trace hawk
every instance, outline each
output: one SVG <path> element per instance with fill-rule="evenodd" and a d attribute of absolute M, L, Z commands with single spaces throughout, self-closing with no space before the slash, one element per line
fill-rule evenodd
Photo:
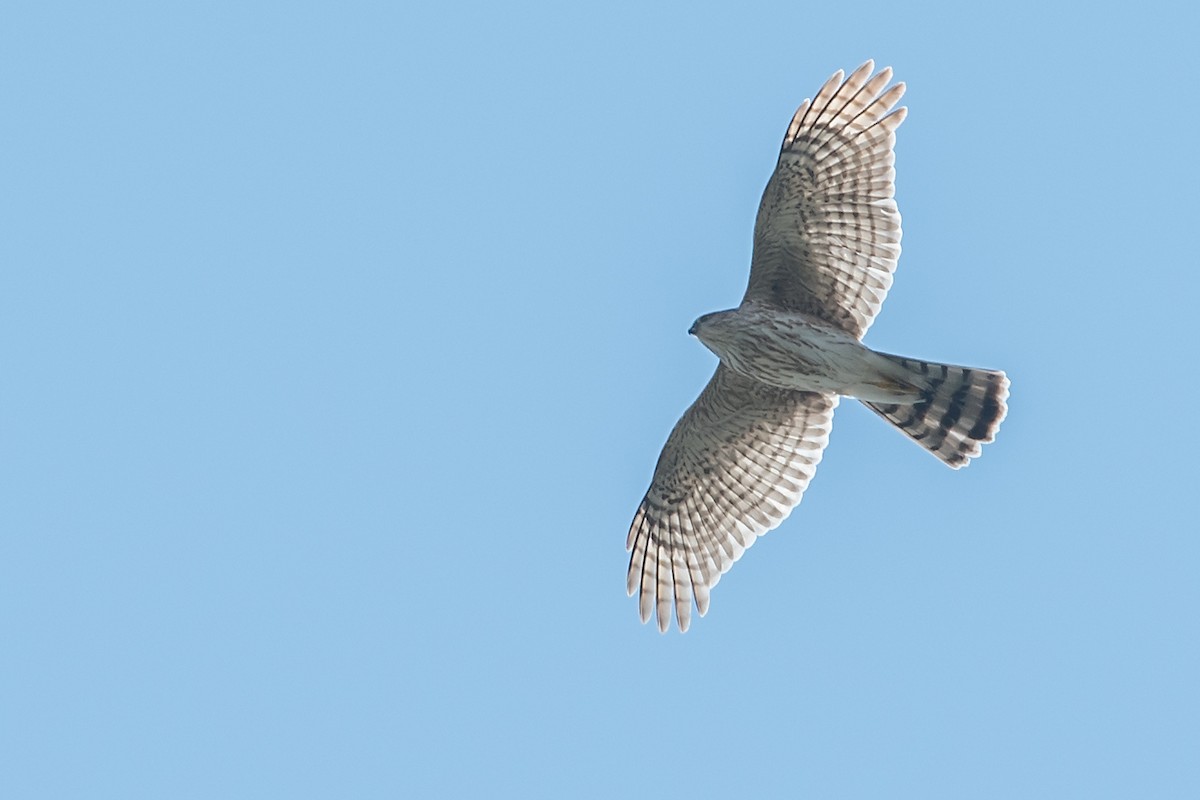
<path fill-rule="evenodd" d="M 797 109 L 784 138 L 777 165 L 765 189 L 757 216 L 748 288 L 738 308 L 702 315 L 689 330 L 721 360 L 712 379 L 671 431 L 628 534 L 628 593 L 640 592 L 639 613 L 644 623 L 655 613 L 660 631 L 668 630 L 672 606 L 681 632 L 689 628 L 693 601 L 700 616 L 708 611 L 711 589 L 757 537 L 778 526 L 799 502 L 822 457 L 840 395 L 854 397 L 953 469 L 967 465 L 994 436 L 1006 413 L 1009 381 L 1003 372 L 929 362 L 876 352 L 861 342 L 887 294 L 900 253 L 901 221 L 894 198 L 894 140 L 907 108 L 894 108 L 904 92 L 904 83 L 891 84 L 891 68 L 876 73 L 870 60 L 846 77 L 840 70 Z"/>

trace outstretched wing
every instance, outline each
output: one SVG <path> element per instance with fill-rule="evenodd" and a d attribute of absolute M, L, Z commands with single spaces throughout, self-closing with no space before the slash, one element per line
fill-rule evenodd
<path fill-rule="evenodd" d="M 901 220 L 894 199 L 894 132 L 906 116 L 906 108 L 892 109 L 905 91 L 903 82 L 884 89 L 893 76 L 889 67 L 872 76 L 873 62 L 868 61 L 843 81 L 843 72 L 835 73 L 812 100 L 806 100 L 796 112 L 785 137 L 777 166 L 764 192 L 756 222 L 751 275 L 744 301 L 756 301 L 817 317 L 860 338 L 870 326 L 889 288 L 900 252 Z"/>
<path fill-rule="evenodd" d="M 631 553 L 627 582 L 628 593 L 640 590 L 639 611 L 645 623 L 656 606 L 659 630 L 667 631 L 673 601 L 680 630 L 689 628 L 693 598 L 701 616 L 708 611 L 710 590 L 756 538 L 779 525 L 799 502 L 827 446 L 837 395 L 777 389 L 743 378 L 721 365 L 702 393 L 675 426 L 658 461 L 652 482 L 635 516 L 626 544 Z"/>

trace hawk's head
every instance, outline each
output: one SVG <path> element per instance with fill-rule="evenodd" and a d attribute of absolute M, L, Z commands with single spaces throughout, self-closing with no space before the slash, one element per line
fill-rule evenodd
<path fill-rule="evenodd" d="M 709 313 L 701 316 L 694 322 L 688 333 L 695 336 L 716 355 L 720 356 L 725 349 L 724 345 L 729 339 L 731 318 L 734 314 L 735 310 L 729 310 Z"/>

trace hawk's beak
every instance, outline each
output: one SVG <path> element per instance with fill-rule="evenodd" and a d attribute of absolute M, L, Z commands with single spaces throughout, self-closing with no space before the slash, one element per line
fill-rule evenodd
<path fill-rule="evenodd" d="M 696 335 L 696 326 L 694 323 L 689 329 L 688 333 L 691 335 Z"/>

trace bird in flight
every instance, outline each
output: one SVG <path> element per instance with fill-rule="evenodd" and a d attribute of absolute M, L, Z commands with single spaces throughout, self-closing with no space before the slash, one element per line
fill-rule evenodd
<path fill-rule="evenodd" d="M 641 621 L 656 617 L 660 632 L 669 628 L 672 606 L 681 632 L 689 628 L 693 603 L 701 616 L 708 611 L 711 589 L 757 537 L 778 526 L 799 502 L 822 457 L 840 395 L 854 397 L 953 469 L 966 466 L 994 436 L 1006 413 L 1009 381 L 1003 372 L 930 362 L 873 351 L 861 342 L 887 294 L 900 253 L 901 221 L 894 198 L 894 140 L 908 109 L 894 107 L 904 92 L 904 83 L 891 84 L 891 68 L 877 72 L 870 60 L 846 77 L 840 70 L 797 109 L 784 138 L 777 166 L 765 189 L 757 216 L 748 288 L 738 308 L 702 315 L 689 330 L 721 360 L 712 378 L 671 432 L 628 533 L 628 593 L 638 592 Z"/>

